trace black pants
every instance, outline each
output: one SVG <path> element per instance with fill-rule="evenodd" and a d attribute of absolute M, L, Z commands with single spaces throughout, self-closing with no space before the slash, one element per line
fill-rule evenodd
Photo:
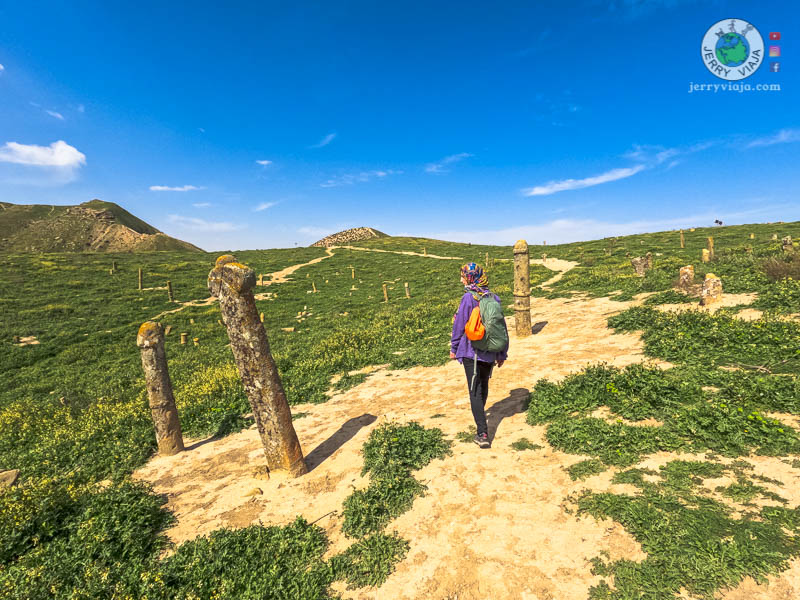
<path fill-rule="evenodd" d="M 488 384 L 494 364 L 478 360 L 477 365 L 478 372 L 473 384 L 474 363 L 474 358 L 465 358 L 461 361 L 465 369 L 468 386 L 473 385 L 470 389 L 470 401 L 472 413 L 476 424 L 478 434 L 488 434 L 488 429 L 485 411 L 485 406 L 488 395 Z"/>

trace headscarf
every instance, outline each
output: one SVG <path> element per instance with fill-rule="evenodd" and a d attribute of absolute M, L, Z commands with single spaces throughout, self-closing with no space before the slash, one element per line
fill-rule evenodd
<path fill-rule="evenodd" d="M 486 274 L 480 266 L 473 262 L 464 265 L 461 269 L 461 274 L 466 280 L 465 290 L 471 293 L 477 299 L 488 292 L 488 279 Z"/>

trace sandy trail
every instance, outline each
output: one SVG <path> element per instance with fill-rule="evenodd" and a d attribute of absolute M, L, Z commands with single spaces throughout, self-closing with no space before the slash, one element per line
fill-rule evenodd
<path fill-rule="evenodd" d="M 613 469 L 582 482 L 573 482 L 563 469 L 585 458 L 552 449 L 544 439 L 545 426 L 527 426 L 522 406 L 529 392 L 541 377 L 556 381 L 590 363 L 604 361 L 619 367 L 645 360 L 639 334 L 611 334 L 605 319 L 645 299 L 643 294 L 634 302 L 614 302 L 607 298 L 532 299 L 532 321 L 539 333 L 521 340 L 514 335 L 514 317 L 507 319 L 512 342 L 507 364 L 493 372 L 487 409 L 492 449 L 483 451 L 473 444 L 454 443 L 452 456 L 435 461 L 414 475 L 428 487 L 426 494 L 387 527 L 411 542 L 409 553 L 380 589 L 347 590 L 340 582 L 333 587 L 347 599 L 586 600 L 589 588 L 602 578 L 592 575 L 589 559 L 606 550 L 613 559 L 643 560 L 647 556 L 621 525 L 588 517 L 579 520 L 564 511 L 564 498 L 584 488 L 634 493 L 632 486 L 610 484 Z M 275 473 L 270 481 L 258 478 L 255 471 L 265 460 L 255 427 L 224 438 L 187 442 L 187 451 L 172 457 L 155 457 L 133 476 L 153 483 L 155 492 L 165 494 L 178 522 L 166 533 L 177 544 L 223 527 L 243 527 L 254 523 L 287 525 L 299 514 L 325 528 L 331 542 L 328 557 L 353 543 L 341 533 L 343 501 L 353 490 L 368 485 L 360 473 L 363 462 L 360 451 L 371 430 L 385 419 L 414 420 L 427 427 L 440 427 L 449 438 L 473 425 L 463 367 L 454 361 L 439 367 L 418 367 L 399 371 L 375 370 L 365 382 L 318 405 L 296 405 L 292 411 L 309 413 L 294 422 L 311 472 L 293 481 Z M 737 588 L 719 596 L 725 600 L 786 600 L 800 596 L 800 559 L 779 577 L 769 577 L 769 586 L 758 586 L 748 578 Z M 773 489 L 795 504 L 800 503 L 800 481 L 796 471 L 776 458 L 752 457 L 755 472 L 784 481 L 786 487 Z M 516 453 L 509 445 L 523 436 L 544 448 Z M 647 460 L 654 466 L 675 458 L 693 459 L 691 455 L 659 453 Z M 562 274 L 576 264 L 548 259 L 546 266 Z"/>

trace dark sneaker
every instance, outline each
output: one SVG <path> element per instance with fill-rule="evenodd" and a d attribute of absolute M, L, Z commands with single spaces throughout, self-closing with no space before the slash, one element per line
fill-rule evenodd
<path fill-rule="evenodd" d="M 477 434 L 474 438 L 474 442 L 481 448 L 489 448 L 490 444 L 488 439 L 488 435 L 484 433 L 485 434 Z"/>

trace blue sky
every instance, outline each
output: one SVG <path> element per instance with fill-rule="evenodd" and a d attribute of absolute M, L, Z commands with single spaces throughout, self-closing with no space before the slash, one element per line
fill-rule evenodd
<path fill-rule="evenodd" d="M 800 219 L 800 95 L 798 91 L 800 11 L 785 1 L 740 2 L 671 0 L 584 0 L 573 2 L 513 2 L 499 7 L 482 2 L 283 2 L 3 3 L 0 13 L 0 199 L 17 203 L 74 204 L 97 198 L 115 202 L 163 231 L 209 250 L 304 246 L 329 233 L 365 224 L 394 235 L 415 235 L 479 243 L 560 242 L 682 227 Z M 701 58 L 701 38 L 715 22 L 732 17 L 755 25 L 767 45 L 780 45 L 782 57 L 769 59 L 741 84 L 780 84 L 780 91 L 688 91 L 691 84 L 725 84 L 706 69 Z M 781 31 L 780 42 L 769 42 L 771 31 Z M 770 61 L 781 61 L 779 73 L 770 72 Z"/>

